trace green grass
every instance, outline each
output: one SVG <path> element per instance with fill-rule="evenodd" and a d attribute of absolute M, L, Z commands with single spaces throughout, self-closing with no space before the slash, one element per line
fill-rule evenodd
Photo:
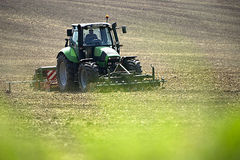
<path fill-rule="evenodd" d="M 95 106 L 89 109 L 90 115 L 82 117 L 74 116 L 67 127 L 70 131 L 70 133 L 76 137 L 74 142 L 65 147 L 59 147 L 64 143 L 69 143 L 66 137 L 57 140 L 48 136 L 42 137 L 34 128 L 31 123 L 35 121 L 33 117 L 22 117 L 26 113 L 20 115 L 13 111 L 15 110 L 2 96 L 0 101 L 1 125 L 1 149 L 0 156 L 3 159 L 31 159 L 36 157 L 39 159 L 74 159 L 81 157 L 84 159 L 210 159 L 238 159 L 239 155 L 240 143 L 239 132 L 240 134 L 240 126 L 239 111 L 235 111 L 240 105 L 238 101 L 216 97 L 216 92 L 195 92 L 173 91 L 166 89 L 146 92 L 139 91 L 135 92 L 121 92 L 107 93 L 93 93 L 97 98 Z M 41 127 L 43 131 L 45 127 Z M 75 149 L 70 147 L 76 147 Z"/>
<path fill-rule="evenodd" d="M 0 159 L 47 159 L 52 158 L 53 155 L 47 153 L 51 153 L 49 149 L 45 146 L 45 148 L 42 144 L 39 139 L 35 138 L 33 133 L 32 133 L 28 130 L 29 124 L 24 123 L 22 118 L 18 117 L 16 113 L 11 110 L 11 106 L 8 103 L 5 98 L 4 99 L 1 94 L 0 99 L 0 136 L 1 140 L 0 147 L 1 148 L 0 153 Z"/>
<path fill-rule="evenodd" d="M 125 92 L 118 92 L 110 94 L 97 94 L 98 100 L 98 112 L 92 118 L 83 120 L 75 120 L 71 127 L 87 149 L 87 155 L 92 159 L 212 159 L 220 150 L 222 151 L 218 159 L 225 159 L 224 156 L 236 156 L 229 159 L 236 159 L 240 155 L 237 151 L 239 148 L 239 138 L 237 135 L 240 133 L 239 118 L 230 118 L 236 114 L 234 108 L 232 111 L 230 108 L 238 107 L 239 103 L 235 101 L 231 104 L 224 99 L 218 99 L 215 92 L 198 92 L 194 91 L 190 92 L 173 92 L 167 89 L 148 92 L 137 92 L 133 93 Z"/>
<path fill-rule="evenodd" d="M 26 114 L 26 112 L 21 112 L 19 108 L 14 108 L 21 106 L 16 106 L 8 102 L 5 96 L 1 92 L 0 97 L 0 137 L 1 141 L 0 146 L 0 159 L 18 160 L 22 159 L 29 160 L 35 159 L 38 160 L 49 159 L 53 160 L 66 159 L 76 159 L 75 153 L 73 156 L 73 149 L 68 147 L 63 141 L 58 139 L 58 137 L 54 138 L 50 135 L 40 136 L 42 135 L 41 131 L 44 131 L 43 126 L 40 130 L 37 125 L 33 125 L 34 118 L 30 114 Z M 82 156 L 78 154 L 78 158 Z"/>

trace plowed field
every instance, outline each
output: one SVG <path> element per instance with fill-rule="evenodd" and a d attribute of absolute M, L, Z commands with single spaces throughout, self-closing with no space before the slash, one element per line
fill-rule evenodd
<path fill-rule="evenodd" d="M 105 0 L 1 0 L 0 5 L 0 136 L 0 159 L 114 159 L 145 159 L 235 159 L 239 159 L 240 141 L 240 121 L 239 117 L 240 107 L 240 2 L 236 0 L 128 0 L 121 1 Z M 5 94 L 6 87 L 5 82 L 11 80 L 16 81 L 31 80 L 35 69 L 41 66 L 56 65 L 56 55 L 64 47 L 67 28 L 71 28 L 71 24 L 76 23 L 99 22 L 104 21 L 107 13 L 110 17 L 110 23 L 117 22 L 118 26 L 127 25 L 127 34 L 120 34 L 121 52 L 123 56 L 137 55 L 143 67 L 144 72 L 151 73 L 150 64 L 154 65 L 159 77 L 164 76 L 167 81 L 166 89 L 158 88 L 150 90 L 125 92 L 117 91 L 102 93 L 91 92 L 87 93 L 68 93 L 37 91 L 30 88 L 28 84 L 13 84 L 11 94 Z"/>

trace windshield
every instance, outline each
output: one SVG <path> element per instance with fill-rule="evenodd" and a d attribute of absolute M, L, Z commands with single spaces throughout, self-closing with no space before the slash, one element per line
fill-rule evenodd
<path fill-rule="evenodd" d="M 84 41 L 83 46 L 93 46 L 102 45 L 111 46 L 112 44 L 112 42 L 109 30 L 105 27 L 106 28 L 101 27 L 103 28 L 92 28 L 84 29 L 83 32 L 83 39 Z"/>

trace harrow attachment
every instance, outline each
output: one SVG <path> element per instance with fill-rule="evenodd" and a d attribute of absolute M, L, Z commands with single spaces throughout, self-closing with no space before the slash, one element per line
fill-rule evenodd
<path fill-rule="evenodd" d="M 132 73 L 124 68 L 121 64 L 117 64 L 120 65 L 116 67 L 115 71 L 110 73 L 110 72 L 106 75 L 99 78 L 99 79 L 96 83 L 96 88 L 100 89 L 103 88 L 117 89 L 121 88 L 134 89 L 140 89 L 144 87 L 153 87 L 160 86 L 164 87 L 164 83 L 167 81 L 162 77 L 163 78 L 159 79 L 155 76 L 155 70 L 153 66 L 151 66 L 152 68 L 152 74 L 135 74 L 134 72 Z M 116 71 L 119 69 L 121 71 Z"/>

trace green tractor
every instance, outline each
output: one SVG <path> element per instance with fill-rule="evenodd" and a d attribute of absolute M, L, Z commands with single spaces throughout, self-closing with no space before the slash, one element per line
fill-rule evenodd
<path fill-rule="evenodd" d="M 110 24 L 106 22 L 102 22 L 100 23 L 72 24 L 72 29 L 67 29 L 67 34 L 68 38 L 66 40 L 65 47 L 58 53 L 57 58 L 57 65 L 56 70 L 58 86 L 61 91 L 67 91 L 74 90 L 78 88 L 83 92 L 88 91 L 90 84 L 94 83 L 96 87 L 115 86 L 124 86 L 144 84 L 149 84 L 152 86 L 159 86 L 161 82 L 164 83 L 164 79 L 158 80 L 155 76 L 154 68 L 152 67 L 152 75 L 143 75 L 141 66 L 139 60 L 136 59 L 136 56 L 120 56 L 120 48 L 121 46 L 118 38 L 117 29 L 121 29 L 123 33 L 126 33 L 126 26 L 122 26 L 121 28 L 118 28 L 116 23 Z"/>

